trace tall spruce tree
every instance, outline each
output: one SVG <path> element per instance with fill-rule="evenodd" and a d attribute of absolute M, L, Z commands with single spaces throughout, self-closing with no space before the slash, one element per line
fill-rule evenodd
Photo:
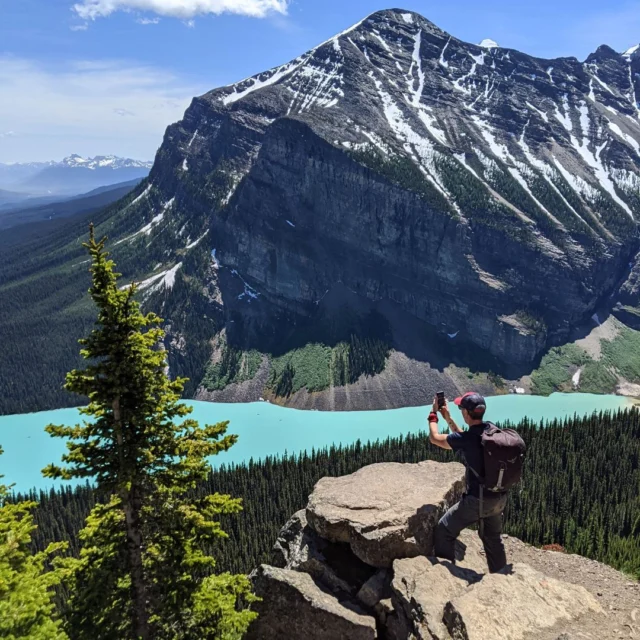
<path fill-rule="evenodd" d="M 136 284 L 119 288 L 113 262 L 105 249 L 105 239 L 97 242 L 92 225 L 87 246 L 92 259 L 92 286 L 89 292 L 98 309 L 97 325 L 88 337 L 81 341 L 87 368 L 68 373 L 65 389 L 89 398 L 89 405 L 80 412 L 88 418 L 74 427 L 49 425 L 49 434 L 69 439 L 63 461 L 67 466 L 49 465 L 43 473 L 50 478 L 93 478 L 105 499 L 92 510 L 82 534 L 80 559 L 71 562 L 71 596 L 66 616 L 68 633 L 72 639 L 167 639 L 240 638 L 255 615 L 247 607 L 252 598 L 246 576 L 212 575 L 215 561 L 202 550 L 225 535 L 216 519 L 222 514 L 235 514 L 241 510 L 240 500 L 217 494 L 196 498 L 193 490 L 209 473 L 208 457 L 230 449 L 238 437 L 226 434 L 228 422 L 202 427 L 194 420 L 185 418 L 192 410 L 179 402 L 185 379 L 169 380 L 164 352 L 159 347 L 164 336 L 160 318 L 153 313 L 143 314 L 135 298 Z"/>
<path fill-rule="evenodd" d="M 50 571 L 45 570 L 45 564 L 53 553 L 65 547 L 65 543 L 51 544 L 46 551 L 33 555 L 30 550 L 32 534 L 35 528 L 31 511 L 36 506 L 36 502 L 23 502 L 13 503 L 7 500 L 10 488 L 0 483 L 0 638 L 32 640 L 66 640 L 67 636 L 61 628 L 61 623 L 55 616 L 55 608 L 52 601 L 53 589 L 60 581 L 61 574 L 58 570 Z"/>

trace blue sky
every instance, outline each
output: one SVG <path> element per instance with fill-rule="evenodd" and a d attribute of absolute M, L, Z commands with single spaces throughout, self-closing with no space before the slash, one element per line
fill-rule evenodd
<path fill-rule="evenodd" d="M 142 159 L 153 158 L 167 124 L 180 119 L 192 96 L 286 62 L 376 10 L 396 6 L 420 13 L 456 37 L 473 42 L 491 37 L 501 45 L 546 58 L 573 55 L 582 59 L 604 42 L 621 51 L 640 41 L 640 2 L 608 2 L 589 0 L 458 0 L 454 2 L 415 0 L 387 4 L 370 0 L 18 0 L 0 0 L 0 162 L 58 159 L 71 153 L 94 155 L 111 153 Z"/>

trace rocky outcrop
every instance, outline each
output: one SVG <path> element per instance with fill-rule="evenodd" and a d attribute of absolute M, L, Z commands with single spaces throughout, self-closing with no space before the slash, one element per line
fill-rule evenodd
<path fill-rule="evenodd" d="M 372 640 L 377 637 L 375 619 L 354 606 L 345 606 L 328 592 L 324 590 L 307 574 L 263 565 L 253 575 L 255 593 L 264 600 L 255 607 L 259 615 L 258 621 L 252 625 L 247 636 L 248 640 L 282 640 L 282 638 L 316 640 Z"/>
<path fill-rule="evenodd" d="M 390 567 L 394 559 L 432 553 L 433 531 L 439 519 L 449 507 L 459 499 L 464 489 L 464 467 L 460 464 L 444 465 L 429 461 L 416 464 L 385 463 L 368 466 L 351 475 L 338 478 L 325 478 L 319 481 L 310 497 L 306 512 L 310 527 L 325 539 L 349 544 L 354 554 L 367 564 L 377 567 Z"/>
<path fill-rule="evenodd" d="M 278 567 L 305 572 L 334 592 L 353 595 L 370 579 L 375 570 L 352 555 L 347 544 L 335 543 L 321 537 L 308 525 L 305 509 L 295 514 L 280 532 L 273 551 L 273 564 Z"/>
<path fill-rule="evenodd" d="M 421 463 L 417 465 L 373 465 L 343 478 L 323 478 L 316 486 L 306 510 L 296 513 L 281 532 L 274 550 L 274 562 L 281 568 L 262 566 L 251 576 L 261 601 L 256 607 L 260 615 L 249 631 L 249 639 L 329 640 L 371 638 L 392 640 L 535 640 L 633 638 L 640 607 L 640 586 L 608 567 L 574 556 L 537 550 L 505 535 L 505 544 L 511 564 L 498 574 L 487 575 L 483 549 L 476 532 L 465 530 L 458 541 L 455 564 L 429 556 L 429 541 L 436 519 L 429 517 L 412 520 L 409 511 L 420 512 L 422 499 L 430 512 L 437 513 L 456 496 L 461 468 L 458 464 Z M 608 589 L 619 620 L 606 615 L 603 584 Z M 426 553 L 419 553 L 422 539 Z"/>

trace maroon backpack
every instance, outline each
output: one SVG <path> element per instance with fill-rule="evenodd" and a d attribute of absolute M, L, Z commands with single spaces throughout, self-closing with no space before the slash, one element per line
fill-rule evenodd
<path fill-rule="evenodd" d="M 493 423 L 487 422 L 481 438 L 484 454 L 485 474 L 482 478 L 475 470 L 470 468 L 478 478 L 484 490 L 491 492 L 503 492 L 517 484 L 521 480 L 526 449 L 526 444 L 518 433 L 512 429 L 500 429 Z"/>

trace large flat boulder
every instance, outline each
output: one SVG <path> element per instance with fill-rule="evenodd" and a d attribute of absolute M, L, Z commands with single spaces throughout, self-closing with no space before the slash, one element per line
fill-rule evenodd
<path fill-rule="evenodd" d="M 458 463 L 446 464 L 429 461 L 415 464 L 384 463 L 367 466 L 350 475 L 336 478 L 323 478 L 316 485 L 308 503 L 306 514 L 309 525 L 322 537 L 333 542 L 348 543 L 356 556 L 369 565 L 381 568 L 391 567 L 395 559 L 431 554 L 433 546 L 433 533 L 439 519 L 447 509 L 459 499 L 464 489 L 464 467 Z"/>
<path fill-rule="evenodd" d="M 533 637 L 557 625 L 565 630 L 567 624 L 575 621 L 585 614 L 601 614 L 603 610 L 594 597 L 585 588 L 548 577 L 525 564 L 516 564 L 502 572 L 485 576 L 481 581 L 470 587 L 447 603 L 444 610 L 444 621 L 452 637 L 456 640 L 520 640 Z"/>
<path fill-rule="evenodd" d="M 374 640 L 377 636 L 375 619 L 371 616 L 367 615 L 355 605 L 341 603 L 333 594 L 322 588 L 306 573 L 262 565 L 251 577 L 255 592 L 263 600 L 252 606 L 260 615 L 251 625 L 246 636 L 247 640 L 281 640 L 285 638 L 289 640 Z"/>
<path fill-rule="evenodd" d="M 416 558 L 396 560 L 393 566 L 393 579 L 391 584 L 394 595 L 395 610 L 407 620 L 406 625 L 418 640 L 447 640 L 451 637 L 443 622 L 443 612 L 448 601 L 464 592 L 469 586 L 482 579 L 482 574 L 456 566 L 447 561 L 439 562 L 435 559 L 429 559 L 421 556 Z"/>

